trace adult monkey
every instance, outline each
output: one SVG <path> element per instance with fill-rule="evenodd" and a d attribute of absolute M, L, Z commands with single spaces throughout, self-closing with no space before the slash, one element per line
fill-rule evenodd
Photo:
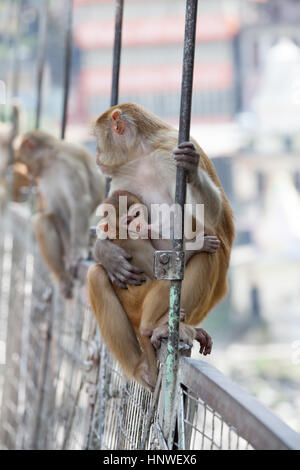
<path fill-rule="evenodd" d="M 112 178 L 111 194 L 119 189 L 133 192 L 147 207 L 150 214 L 152 204 L 174 204 L 176 177 L 176 166 L 184 167 L 187 174 L 187 203 L 205 204 L 205 232 L 209 235 L 215 235 L 220 241 L 220 247 L 215 254 L 187 252 L 185 285 L 183 285 L 183 296 L 189 300 L 190 304 L 185 306 L 187 311 L 186 323 L 196 327 L 227 292 L 227 282 L 226 277 L 234 235 L 233 214 L 211 161 L 195 141 L 183 143 L 177 149 L 178 134 L 176 130 L 142 107 L 132 103 L 125 103 L 111 108 L 99 117 L 95 125 L 95 134 L 98 145 L 97 162 L 103 173 Z M 120 354 L 127 354 L 126 343 L 126 315 L 112 288 L 107 283 L 105 297 L 101 291 L 102 282 L 97 277 L 97 270 L 93 269 L 88 278 L 93 286 L 93 293 L 98 292 L 97 307 L 95 311 L 104 339 L 110 340 L 112 334 L 118 343 Z M 108 240 L 98 240 L 95 247 L 95 257 L 105 269 L 110 281 L 123 288 L 128 284 L 140 286 L 144 279 L 140 269 L 130 264 L 131 255 Z M 170 247 L 170 240 L 152 240 L 154 248 L 162 250 Z M 189 273 L 191 264 L 198 264 L 197 277 L 190 280 Z M 164 326 L 160 332 L 155 332 L 154 336 L 166 337 L 168 327 Z M 193 302 L 196 296 L 198 305 Z M 110 301 L 106 302 L 109 294 Z"/>
<path fill-rule="evenodd" d="M 61 292 L 66 298 L 72 298 L 73 292 L 73 280 L 79 260 L 86 257 L 88 250 L 88 246 L 90 219 L 97 207 L 102 202 L 104 195 L 105 181 L 96 165 L 92 154 L 80 145 L 60 140 L 49 134 L 40 130 L 28 132 L 21 136 L 16 143 L 16 160 L 27 166 L 29 175 L 36 181 L 39 191 L 45 204 L 34 217 L 34 229 L 43 259 L 59 284 Z"/>

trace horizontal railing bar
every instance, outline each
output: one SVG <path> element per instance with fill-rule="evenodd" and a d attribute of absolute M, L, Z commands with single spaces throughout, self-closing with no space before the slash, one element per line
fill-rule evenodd
<path fill-rule="evenodd" d="M 183 384 L 207 405 L 220 415 L 227 424 L 235 427 L 239 435 L 249 442 L 255 449 L 272 450 L 300 450 L 300 434 L 294 431 L 272 412 L 268 409 L 255 398 L 246 392 L 215 368 L 209 364 L 202 361 L 184 357 L 182 357 L 180 366 L 180 381 Z"/>

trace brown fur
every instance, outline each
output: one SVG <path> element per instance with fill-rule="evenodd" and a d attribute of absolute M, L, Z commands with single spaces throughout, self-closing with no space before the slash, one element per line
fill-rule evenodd
<path fill-rule="evenodd" d="M 18 161 L 26 166 L 29 173 L 34 179 L 45 202 L 45 206 L 42 211 L 35 216 L 34 221 L 35 235 L 45 262 L 60 285 L 62 293 L 68 298 L 72 297 L 73 274 L 79 259 L 87 255 L 88 246 L 90 217 L 103 199 L 105 183 L 94 162 L 93 156 L 83 147 L 62 141 L 40 130 L 29 132 L 20 137 L 16 145 L 16 157 Z"/>

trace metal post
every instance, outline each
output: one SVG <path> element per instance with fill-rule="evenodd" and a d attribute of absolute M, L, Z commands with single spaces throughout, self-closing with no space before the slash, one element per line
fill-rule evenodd
<path fill-rule="evenodd" d="M 12 117 L 11 119 L 12 127 L 9 144 L 9 155 L 10 153 L 9 161 L 9 165 L 10 165 L 14 164 L 15 160 L 15 152 L 13 147 L 13 143 L 16 136 L 19 135 L 20 129 L 20 112 L 19 108 L 17 104 L 13 104 L 12 109 Z M 13 187 L 13 183 L 12 181 L 12 185 Z M 12 186 L 11 189 L 12 191 Z"/>
<path fill-rule="evenodd" d="M 63 111 L 62 120 L 61 138 L 64 139 L 65 137 L 67 122 L 68 105 L 68 101 L 70 89 L 71 70 L 72 60 L 72 34 L 73 12 L 73 0 L 66 0 L 66 31 L 65 54 L 65 61 L 64 84 Z"/>
<path fill-rule="evenodd" d="M 114 45 L 113 52 L 113 58 L 112 81 L 111 96 L 110 105 L 114 106 L 118 104 L 119 96 L 119 84 L 120 66 L 121 60 L 122 38 L 123 13 L 124 7 L 124 0 L 116 0 L 115 27 Z M 96 237 L 96 228 L 92 227 L 90 230 L 90 240 L 89 245 L 92 245 L 93 241 Z M 107 197 L 109 193 L 110 187 L 111 178 L 107 177 L 106 182 L 105 196 Z"/>
<path fill-rule="evenodd" d="M 118 102 L 119 96 L 119 86 L 120 64 L 121 55 L 122 39 L 122 34 L 123 12 L 124 0 L 116 0 L 115 30 L 115 34 L 113 56 L 113 74 L 112 79 L 111 102 L 111 106 L 115 106 Z"/>
<path fill-rule="evenodd" d="M 22 17 L 24 2 L 24 0 L 20 0 L 15 2 L 16 12 L 16 27 L 14 43 L 14 52 L 13 65 L 12 88 L 12 96 L 16 98 L 19 94 L 20 72 L 20 44 L 22 25 Z"/>
<path fill-rule="evenodd" d="M 43 0 L 40 5 L 39 20 L 39 34 L 38 38 L 39 44 L 38 65 L 37 86 L 37 94 L 36 115 L 35 128 L 38 129 L 40 128 L 41 113 L 42 99 L 42 95 L 44 72 L 45 59 L 46 51 L 47 29 L 48 20 L 49 4 L 49 0 Z"/>
<path fill-rule="evenodd" d="M 119 94 L 119 80 L 121 56 L 122 40 L 122 32 L 123 16 L 124 0 L 116 0 L 115 30 L 113 57 L 112 85 L 111 92 L 111 106 L 118 104 Z M 101 378 L 101 387 L 100 396 L 101 402 L 100 406 L 99 419 L 100 426 L 99 433 L 100 438 L 99 439 L 100 443 L 99 448 L 102 449 L 104 436 L 104 428 L 106 404 L 106 400 L 108 396 L 108 386 L 110 382 L 110 374 L 105 365 L 108 360 L 107 348 L 103 342 L 100 364 Z M 106 196 L 108 195 L 110 187 L 110 178 L 106 178 Z M 90 232 L 94 232 L 96 228 L 92 228 Z"/>
<path fill-rule="evenodd" d="M 119 100 L 119 87 L 120 65 L 121 59 L 122 37 L 123 14 L 124 4 L 124 0 L 116 0 L 115 25 L 115 32 L 113 54 L 113 62 L 112 79 L 111 98 L 110 105 L 113 106 L 117 105 Z M 106 196 L 108 195 L 110 187 L 111 178 L 106 178 Z"/>
<path fill-rule="evenodd" d="M 12 36 L 11 27 L 14 11 L 15 6 L 12 0 L 6 0 L 5 5 L 5 11 L 4 9 L 1 25 L 3 33 L 2 46 L 5 56 L 3 63 L 1 65 L 1 78 L 4 82 L 6 87 L 6 97 L 8 97 L 8 91 L 9 89 L 8 84 L 10 75 L 11 67 L 12 69 L 11 38 Z M 5 105 L 1 107 L 1 120 L 5 121 L 7 118 L 6 109 Z"/>
<path fill-rule="evenodd" d="M 178 280 L 171 280 L 170 297 L 169 332 L 167 351 L 166 370 L 165 405 L 164 410 L 164 434 L 170 449 L 172 446 L 175 426 L 176 412 L 176 400 L 177 378 L 179 354 L 178 350 L 179 344 L 179 319 L 180 309 L 181 287 L 182 279 Z M 186 17 L 182 81 L 181 98 L 179 138 L 179 144 L 190 139 L 190 128 L 194 64 L 195 42 L 198 0 L 187 0 L 186 7 Z M 184 230 L 184 208 L 186 197 L 186 177 L 185 172 L 182 168 L 178 168 L 176 178 L 176 190 L 175 203 L 181 205 L 182 229 L 181 239 L 173 239 L 173 250 L 181 253 L 180 259 L 182 272 L 184 268 L 184 240 L 183 236 Z M 175 216 L 175 224 L 180 221 Z"/>

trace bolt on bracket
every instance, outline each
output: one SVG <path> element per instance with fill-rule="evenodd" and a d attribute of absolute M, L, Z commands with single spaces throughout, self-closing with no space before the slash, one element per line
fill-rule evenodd
<path fill-rule="evenodd" d="M 153 271 L 154 273 L 154 277 L 158 280 L 171 280 L 169 281 L 183 280 L 184 276 L 185 256 L 185 251 L 179 251 L 169 250 L 167 251 L 156 251 L 154 254 L 154 267 Z"/>

